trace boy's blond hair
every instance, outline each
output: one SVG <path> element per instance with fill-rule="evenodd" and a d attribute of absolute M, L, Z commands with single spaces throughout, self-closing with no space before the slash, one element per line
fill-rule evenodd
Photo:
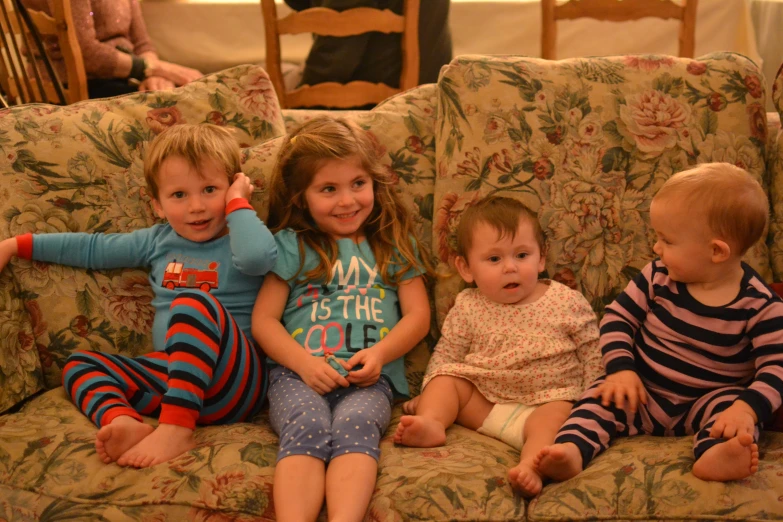
<path fill-rule="evenodd" d="M 524 220 L 532 224 L 535 238 L 542 256 L 546 253 L 546 238 L 535 212 L 518 200 L 509 197 L 495 196 L 489 196 L 479 201 L 465 210 L 459 221 L 456 234 L 457 246 L 457 254 L 467 260 L 467 255 L 472 246 L 473 232 L 478 224 L 485 223 L 497 231 L 500 237 L 508 236 L 513 240 L 518 229 L 520 222 Z"/>
<path fill-rule="evenodd" d="M 382 165 L 377 151 L 378 147 L 371 135 L 355 123 L 345 119 L 323 115 L 306 122 L 286 137 L 279 152 L 270 187 L 270 210 L 267 225 L 273 233 L 290 227 L 298 234 L 300 265 L 294 279 L 298 278 L 304 267 L 304 245 L 308 246 L 320 257 L 317 266 L 303 274 L 304 279 L 310 281 L 327 280 L 337 259 L 338 251 L 336 241 L 316 227 L 307 207 L 305 193 L 319 169 L 328 161 L 356 159 L 372 180 L 375 206 L 364 224 L 365 237 L 374 254 L 383 282 L 397 284 L 409 270 L 416 270 L 428 274 L 432 273 L 428 252 L 415 233 L 413 215 L 402 202 L 390 175 Z M 388 274 L 393 265 L 397 270 L 391 278 Z"/>
<path fill-rule="evenodd" d="M 762 187 L 747 171 L 728 163 L 704 163 L 692 169 L 675 174 L 664 184 L 654 197 L 652 201 L 675 200 L 689 214 L 702 213 L 711 232 L 720 239 L 727 242 L 735 254 L 742 255 L 761 238 L 769 217 L 769 201 Z"/>
<path fill-rule="evenodd" d="M 158 185 L 159 173 L 162 163 L 169 157 L 176 156 L 184 158 L 192 168 L 199 170 L 203 162 L 210 159 L 216 162 L 220 168 L 224 169 L 231 185 L 235 174 L 240 172 L 240 151 L 231 131 L 226 128 L 210 124 L 179 124 L 168 128 L 154 139 L 148 148 L 144 164 L 144 176 L 151 195 L 154 199 L 159 199 L 159 189 Z"/>

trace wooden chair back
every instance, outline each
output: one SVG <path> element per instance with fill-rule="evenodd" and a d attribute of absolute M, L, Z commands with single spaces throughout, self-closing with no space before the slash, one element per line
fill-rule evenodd
<path fill-rule="evenodd" d="M 266 68 L 275 89 L 282 108 L 323 106 L 334 108 L 345 108 L 376 104 L 401 91 L 418 85 L 419 62 L 418 21 L 420 0 L 404 0 L 403 15 L 398 15 L 388 9 L 377 9 L 365 7 L 353 8 L 340 12 L 322 7 L 310 8 L 278 18 L 275 0 L 261 0 L 266 42 Z M 318 35 L 340 37 L 357 35 L 372 31 L 387 33 L 401 33 L 402 68 L 399 88 L 380 83 L 353 81 L 346 84 L 327 82 L 314 85 L 304 85 L 290 91 L 285 90 L 281 65 L 280 35 L 288 34 L 311 33 Z"/>
<path fill-rule="evenodd" d="M 637 20 L 646 17 L 652 17 L 666 19 L 675 19 L 680 21 L 679 42 L 679 57 L 694 57 L 696 16 L 698 0 L 683 0 L 678 3 L 671 0 L 570 0 L 559 5 L 557 0 L 542 0 L 542 57 L 546 59 L 556 59 L 557 21 L 581 18 L 592 18 L 597 20 L 619 22 Z"/>
<path fill-rule="evenodd" d="M 54 0 L 52 15 L 24 7 L 21 0 L 0 0 L 0 28 L 3 34 L 0 38 L 0 86 L 7 101 L 12 104 L 35 103 L 45 103 L 68 104 L 88 98 L 85 69 L 71 14 L 70 0 Z M 66 73 L 66 78 L 59 78 L 44 45 L 45 37 L 57 38 Z"/>

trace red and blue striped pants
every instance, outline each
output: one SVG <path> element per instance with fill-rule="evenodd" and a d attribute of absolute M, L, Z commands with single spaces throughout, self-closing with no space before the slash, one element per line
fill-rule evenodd
<path fill-rule="evenodd" d="M 265 359 L 236 324 L 229 312 L 209 293 L 188 291 L 180 294 L 172 303 L 164 351 L 133 358 L 90 351 L 75 352 L 67 359 L 63 373 L 63 385 L 71 400 L 99 427 L 107 425 L 117 416 L 126 415 L 141 421 L 141 415 L 158 416 L 160 422 L 192 428 L 197 424 L 223 424 L 247 420 L 257 413 L 264 400 L 268 383 Z"/>

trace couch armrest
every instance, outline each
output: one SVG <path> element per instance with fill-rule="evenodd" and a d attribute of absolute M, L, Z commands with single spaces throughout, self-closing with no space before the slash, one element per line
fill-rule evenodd
<path fill-rule="evenodd" d="M 5 411 L 44 388 L 42 369 L 34 332 L 32 315 L 35 311 L 26 309 L 27 301 L 22 294 L 16 281 L 10 274 L 10 270 L 6 269 L 0 276 L 0 334 L 0 413 Z"/>

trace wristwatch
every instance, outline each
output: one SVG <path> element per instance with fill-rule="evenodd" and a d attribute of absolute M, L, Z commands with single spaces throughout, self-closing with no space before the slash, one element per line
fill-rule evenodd
<path fill-rule="evenodd" d="M 150 61 L 147 58 L 136 55 L 131 55 L 132 63 L 130 72 L 128 77 L 128 81 L 131 82 L 134 80 L 139 83 L 148 77 L 151 69 Z"/>

